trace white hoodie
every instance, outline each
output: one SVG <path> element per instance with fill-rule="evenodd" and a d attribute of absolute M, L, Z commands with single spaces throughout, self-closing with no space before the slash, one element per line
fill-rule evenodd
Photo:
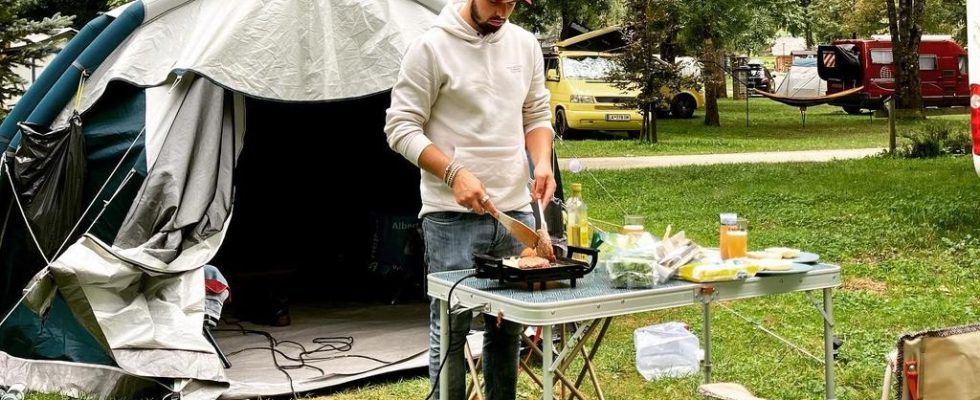
<path fill-rule="evenodd" d="M 385 130 L 390 147 L 416 165 L 424 148 L 432 144 L 481 180 L 495 205 L 501 211 L 530 210 L 529 173 L 524 136 L 533 129 L 551 126 L 550 95 L 544 85 L 543 57 L 537 40 L 532 34 L 508 22 L 495 33 L 481 36 L 458 13 L 465 3 L 453 1 L 443 9 L 434 27 L 422 35 L 406 52 L 397 81 L 393 89 Z M 452 190 L 437 176 L 422 170 L 420 187 L 423 206 L 419 216 L 438 211 L 468 211 L 456 202 Z"/>

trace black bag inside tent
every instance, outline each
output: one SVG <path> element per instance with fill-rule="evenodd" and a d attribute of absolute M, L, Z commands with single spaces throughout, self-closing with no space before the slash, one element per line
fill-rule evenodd
<path fill-rule="evenodd" d="M 23 139 L 21 145 L 8 160 L 12 165 L 11 170 L 20 200 L 31 223 L 31 228 L 46 256 L 53 259 L 55 254 L 81 216 L 82 192 L 84 184 L 86 162 L 84 142 L 80 117 L 76 115 L 70 119 L 67 127 L 55 130 L 29 123 L 20 123 Z M 30 247 L 34 247 L 33 243 L 24 243 Z"/>

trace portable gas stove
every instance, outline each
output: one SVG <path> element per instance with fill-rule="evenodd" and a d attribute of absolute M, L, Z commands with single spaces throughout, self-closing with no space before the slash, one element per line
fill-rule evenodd
<path fill-rule="evenodd" d="M 546 288 L 546 283 L 550 281 L 569 280 L 572 287 L 576 287 L 576 280 L 591 272 L 596 266 L 598 250 L 572 246 L 568 246 L 568 253 L 566 257 L 560 257 L 548 267 L 522 269 L 517 267 L 517 257 L 510 257 L 506 258 L 494 257 L 484 254 L 474 254 L 474 261 L 477 277 L 488 279 L 498 279 L 501 283 L 508 282 L 515 282 L 526 283 L 528 290 L 534 290 L 535 283 L 539 283 L 542 290 Z M 588 262 L 572 258 L 577 254 L 587 256 Z M 560 249 L 556 247 L 556 254 L 560 253 Z"/>

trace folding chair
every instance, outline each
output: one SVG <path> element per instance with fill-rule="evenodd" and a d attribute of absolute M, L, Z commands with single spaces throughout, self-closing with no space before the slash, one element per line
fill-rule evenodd
<path fill-rule="evenodd" d="M 980 385 L 980 325 L 972 325 L 939 329 L 904 335 L 898 340 L 897 349 L 886 356 L 886 365 L 881 399 L 887 400 L 890 394 L 891 378 L 895 376 L 896 400 L 940 399 L 945 400 L 975 400 L 977 389 Z"/>

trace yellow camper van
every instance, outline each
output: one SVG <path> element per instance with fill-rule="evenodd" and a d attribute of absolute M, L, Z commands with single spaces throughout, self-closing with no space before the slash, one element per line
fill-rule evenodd
<path fill-rule="evenodd" d="M 624 104 L 636 96 L 636 92 L 624 91 L 613 86 L 606 77 L 613 65 L 615 53 L 595 49 L 615 51 L 618 44 L 622 42 L 619 26 L 590 32 L 561 41 L 545 51 L 546 86 L 551 93 L 551 103 L 553 114 L 553 121 L 557 134 L 563 137 L 576 130 L 628 131 L 631 137 L 638 135 L 642 125 L 642 116 L 638 110 Z M 664 111 L 677 118 L 692 118 L 696 109 L 703 108 L 704 101 L 701 92 L 692 88 L 675 93 L 670 103 L 670 109 Z"/>

